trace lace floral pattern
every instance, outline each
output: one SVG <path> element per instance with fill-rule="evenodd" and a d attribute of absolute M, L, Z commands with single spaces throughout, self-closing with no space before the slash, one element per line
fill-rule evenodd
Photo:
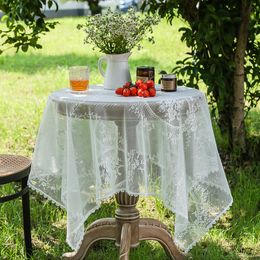
<path fill-rule="evenodd" d="M 207 103 L 203 94 L 197 90 L 180 87 L 176 93 L 165 93 L 159 92 L 155 98 L 146 99 L 117 97 L 111 92 L 92 87 L 87 95 L 73 95 L 68 90 L 63 90 L 53 93 L 49 98 L 43 117 L 37 138 L 29 182 L 30 186 L 67 210 L 67 241 L 72 248 L 77 250 L 82 240 L 84 231 L 84 222 L 93 211 L 98 208 L 102 200 L 120 191 L 126 191 L 132 195 L 149 195 L 158 196 L 170 210 L 176 214 L 175 223 L 175 242 L 186 253 L 207 231 L 232 203 L 232 196 L 219 157 L 212 129 Z"/>

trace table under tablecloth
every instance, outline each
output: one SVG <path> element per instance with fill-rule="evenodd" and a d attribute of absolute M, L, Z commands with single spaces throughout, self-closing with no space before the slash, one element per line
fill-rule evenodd
<path fill-rule="evenodd" d="M 35 147 L 29 181 L 29 186 L 65 209 L 67 213 L 67 242 L 75 250 L 79 249 L 84 233 L 84 223 L 90 214 L 100 207 L 102 201 L 121 191 L 125 191 L 131 195 L 155 196 L 162 200 L 165 206 L 175 213 L 175 221 L 174 240 L 178 247 L 186 253 L 196 243 L 232 204 L 232 198 L 217 149 L 211 123 L 207 102 L 203 93 L 198 90 L 179 86 L 177 92 L 166 92 L 157 91 L 156 97 L 150 98 L 128 97 L 119 96 L 110 90 L 105 90 L 99 86 L 91 86 L 89 90 L 84 94 L 73 93 L 67 89 L 60 90 L 51 94 L 48 99 L 39 130 Z"/>

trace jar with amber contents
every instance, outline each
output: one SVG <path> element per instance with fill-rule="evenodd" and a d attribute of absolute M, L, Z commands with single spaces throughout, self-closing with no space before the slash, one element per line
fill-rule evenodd
<path fill-rule="evenodd" d="M 137 67 L 136 72 L 136 80 L 143 80 L 141 81 L 146 82 L 148 80 L 153 80 L 154 82 L 154 67 L 144 66 L 139 66 L 141 67 Z"/>

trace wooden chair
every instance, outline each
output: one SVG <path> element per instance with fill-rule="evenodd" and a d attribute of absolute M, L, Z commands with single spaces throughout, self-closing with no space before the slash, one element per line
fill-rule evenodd
<path fill-rule="evenodd" d="M 29 187 L 27 186 L 27 182 L 30 170 L 31 165 L 31 161 L 27 158 L 22 156 L 12 155 L 8 155 L 4 154 L 0 156 L 0 185 L 2 185 L 13 182 L 21 182 L 21 190 L 13 194 L 2 197 L 0 197 L 0 204 L 17 198 L 22 197 L 23 218 L 24 236 L 25 241 L 26 253 L 27 257 L 30 258 L 32 254 L 31 232 L 30 217 L 29 193 Z"/>

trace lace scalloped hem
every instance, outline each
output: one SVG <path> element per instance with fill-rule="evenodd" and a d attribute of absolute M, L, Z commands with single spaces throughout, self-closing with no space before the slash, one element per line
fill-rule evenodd
<path fill-rule="evenodd" d="M 112 192 L 103 198 L 100 198 L 100 199 L 96 201 L 97 206 L 90 210 L 85 217 L 84 217 L 82 222 L 79 222 L 78 228 L 74 230 L 74 232 L 78 231 L 78 229 L 84 225 L 84 223 L 88 218 L 88 217 L 100 208 L 102 200 L 107 199 L 109 199 L 113 197 L 117 194 L 121 192 L 126 192 L 131 196 L 136 196 L 134 197 L 142 196 L 146 196 L 144 197 L 151 196 L 156 196 L 154 193 L 138 193 L 130 192 L 125 189 L 119 189 L 117 190 Z M 73 246 L 72 245 L 68 239 L 67 237 L 66 241 L 71 248 L 76 252 L 78 251 L 82 244 L 84 238 L 84 234 L 80 239 L 75 247 Z M 160 198 L 159 197 L 159 196 L 156 197 Z"/>
<path fill-rule="evenodd" d="M 67 211 L 66 210 L 65 206 L 61 204 L 61 203 L 57 201 L 47 194 L 41 190 L 39 189 L 29 182 L 28 181 L 28 186 L 33 190 L 37 192 L 45 198 L 49 200 L 49 201 L 63 210 Z"/>
<path fill-rule="evenodd" d="M 77 230 L 76 228 L 73 233 L 77 232 L 82 226 L 89 216 L 95 212 L 100 208 L 102 200 L 109 199 L 121 192 L 126 192 L 131 196 L 136 196 L 134 197 L 143 196 L 152 196 L 156 194 L 140 193 L 136 193 L 130 192 L 126 190 L 122 189 L 115 190 L 117 191 L 112 192 L 105 197 L 100 199 L 96 201 L 96 206 L 90 210 L 88 212 L 83 219 L 83 221 L 81 222 L 79 222 Z M 28 186 L 33 190 L 40 194 L 41 195 L 49 201 L 60 208 L 65 211 L 67 211 L 67 210 L 64 205 L 63 205 L 41 190 L 39 189 L 29 182 L 28 181 Z M 84 236 L 84 234 L 76 246 L 73 246 L 67 237 L 66 241 L 71 248 L 77 252 L 79 249 L 82 243 Z"/>
<path fill-rule="evenodd" d="M 78 228 L 77 228 L 72 232 L 75 233 L 83 226 L 84 229 L 84 223 L 88 218 L 88 217 L 99 209 L 101 205 L 102 200 L 109 199 L 114 196 L 120 192 L 126 192 L 131 196 L 136 196 L 134 197 L 143 196 L 155 196 L 160 199 L 163 199 L 158 195 L 160 194 L 138 193 L 133 193 L 128 191 L 124 189 L 119 189 L 117 190 L 112 192 L 105 197 L 100 199 L 96 201 L 96 206 L 90 210 L 88 212 L 84 217 L 82 221 L 78 223 Z M 174 241 L 175 243 L 178 248 L 182 253 L 186 254 L 205 236 L 207 232 L 220 218 L 220 217 L 228 211 L 232 205 L 233 201 L 233 199 L 232 199 L 226 208 L 218 214 L 215 218 L 206 228 L 205 234 L 196 240 L 191 243 L 187 248 L 183 248 L 183 247 L 175 238 Z M 27 183 L 29 187 L 37 192 L 47 199 L 51 201 L 53 204 L 66 211 L 66 209 L 63 205 L 52 198 L 41 190 L 36 187 L 30 183 Z M 76 252 L 77 252 L 82 244 L 84 237 L 84 233 L 83 235 L 76 244 L 74 247 L 67 236 L 66 241 L 71 248 Z M 172 209 L 166 205 L 164 206 L 176 214 L 173 209 Z"/>
<path fill-rule="evenodd" d="M 229 210 L 233 203 L 233 199 L 232 199 L 226 208 L 218 214 L 212 222 L 206 227 L 206 231 L 205 231 L 204 235 L 199 238 L 191 243 L 186 249 L 183 249 L 183 248 L 178 241 L 174 239 L 174 241 L 177 247 L 185 254 L 186 254 L 201 240 L 205 237 L 210 228 L 212 228 L 217 222 L 221 217 L 224 214 Z"/>

